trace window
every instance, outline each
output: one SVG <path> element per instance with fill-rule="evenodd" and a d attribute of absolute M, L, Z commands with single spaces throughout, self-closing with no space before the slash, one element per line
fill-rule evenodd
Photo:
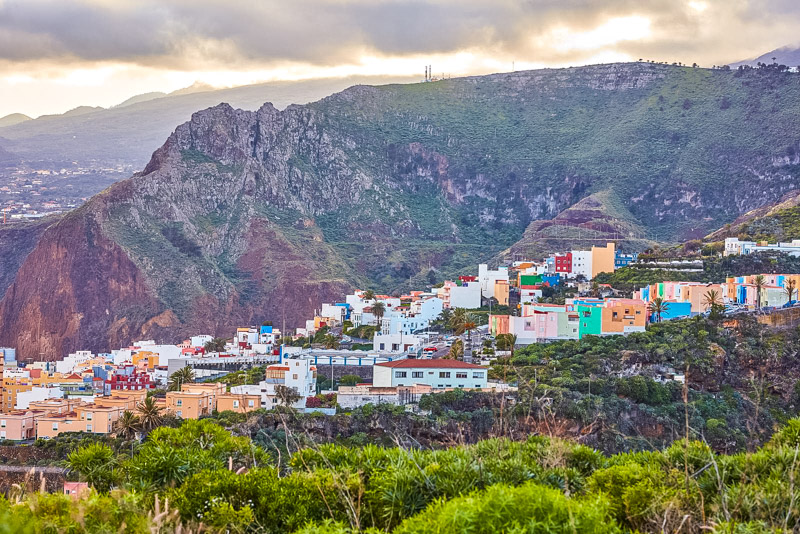
<path fill-rule="evenodd" d="M 439 372 L 439 378 L 450 378 L 451 374 L 450 372 Z"/>
<path fill-rule="evenodd" d="M 458 387 L 459 388 L 463 388 L 466 387 L 462 384 L 459 384 Z"/>
<path fill-rule="evenodd" d="M 406 378 L 407 376 L 407 372 L 403 371 L 395 371 L 395 378 Z"/>
<path fill-rule="evenodd" d="M 293 374 L 293 380 L 297 380 L 298 379 L 298 375 L 297 374 Z"/>
<path fill-rule="evenodd" d="M 86 419 L 89 421 L 91 421 L 93 417 L 93 414 L 90 412 L 86 414 Z"/>
<path fill-rule="evenodd" d="M 233 403 L 233 407 L 235 408 L 239 408 L 239 402 L 238 400 L 234 400 Z"/>
<path fill-rule="evenodd" d="M 87 424 L 87 432 L 92 432 L 92 426 L 91 424 Z"/>
<path fill-rule="evenodd" d="M 0 428 L 5 428 L 6 426 L 6 421 L 7 420 L 3 419 L 1 420 L 0 421 Z"/>
<path fill-rule="evenodd" d="M 0 431 L 0 439 L 5 439 L 6 437 L 6 431 Z"/>
<path fill-rule="evenodd" d="M 412 374 L 412 378 L 423 378 L 424 376 L 424 372 L 420 371 L 413 371 Z"/>
<path fill-rule="evenodd" d="M 180 410 L 177 411 L 177 416 L 180 417 L 182 417 L 182 411 Z"/>
<path fill-rule="evenodd" d="M 483 372 L 473 372 L 473 379 L 482 379 L 484 376 Z"/>
<path fill-rule="evenodd" d="M 182 405 L 182 399 L 177 399 L 176 404 L 176 406 L 181 407 Z"/>
<path fill-rule="evenodd" d="M 52 429 L 53 431 L 57 431 L 58 429 L 58 424 L 59 423 L 56 422 L 52 423 Z"/>
<path fill-rule="evenodd" d="M 248 402 L 248 406 L 250 407 L 254 407 L 254 402 L 253 400 L 249 400 Z"/>
<path fill-rule="evenodd" d="M 467 372 L 457 372 L 456 374 L 456 378 L 467 378 Z"/>

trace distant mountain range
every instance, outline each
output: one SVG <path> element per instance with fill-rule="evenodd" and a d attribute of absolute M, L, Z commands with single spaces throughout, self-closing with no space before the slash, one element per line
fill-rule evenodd
<path fill-rule="evenodd" d="M 409 78 L 371 77 L 348 78 L 305 81 L 264 83 L 227 89 L 214 89 L 208 85 L 199 84 L 168 94 L 158 92 L 135 96 L 109 109 L 83 106 L 59 115 L 47 115 L 32 120 L 24 115 L 16 114 L 0 119 L 0 153 L 6 152 L 5 159 L 9 160 L 12 153 L 15 164 L 23 161 L 30 165 L 56 169 L 76 163 L 79 167 L 98 169 L 119 165 L 140 169 L 146 164 L 152 154 L 176 126 L 189 119 L 193 112 L 225 102 L 236 108 L 255 110 L 265 102 L 271 102 L 280 109 L 292 104 L 303 104 L 317 100 L 355 84 L 371 84 L 415 81 Z M 93 191 L 87 191 L 87 196 L 100 191 L 100 187 Z"/>
<path fill-rule="evenodd" d="M 57 358 L 74 349 L 108 350 L 141 339 L 179 340 L 191 333 L 229 334 L 234 326 L 269 320 L 292 327 L 302 324 L 322 302 L 335 300 L 354 285 L 389 292 L 422 287 L 511 254 L 523 256 L 615 239 L 627 250 L 641 249 L 651 240 L 672 242 L 701 236 L 748 211 L 774 203 L 800 185 L 800 75 L 775 69 L 715 70 L 642 63 L 517 72 L 404 85 L 356 86 L 311 104 L 243 111 L 224 104 L 195 113 L 173 132 L 138 174 L 93 197 L 83 206 L 41 226 L 0 237 L 0 259 L 16 273 L 0 278 L 0 345 L 16 345 L 22 357 Z M 75 117 L 76 122 L 140 107 L 169 111 L 164 102 L 204 95 L 198 92 Z M 152 135 L 118 119 L 120 137 L 149 140 Z"/>
<path fill-rule="evenodd" d="M 738 62 L 731 65 L 732 69 L 741 65 L 745 65 L 756 66 L 760 63 L 769 64 L 775 63 L 795 68 L 800 66 L 800 46 L 785 46 L 766 53 L 756 58 Z"/>
<path fill-rule="evenodd" d="M 13 113 L 0 118 L 0 128 L 8 126 L 13 126 L 22 123 L 26 121 L 33 120 L 29 116 L 19 113 Z"/>

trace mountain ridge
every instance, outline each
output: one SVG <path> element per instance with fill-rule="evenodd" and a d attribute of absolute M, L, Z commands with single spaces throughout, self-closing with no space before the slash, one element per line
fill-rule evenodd
<path fill-rule="evenodd" d="M 644 245 L 658 231 L 666 242 L 712 228 L 715 216 L 725 220 L 773 201 L 798 186 L 798 172 L 789 152 L 800 140 L 800 77 L 789 73 L 727 72 L 648 64 L 615 64 L 571 69 L 520 72 L 408 85 L 355 86 L 316 102 L 279 109 L 269 103 L 249 112 L 222 104 L 196 113 L 170 135 L 139 174 L 116 184 L 47 228 L 0 299 L 0 344 L 14 343 L 23 355 L 55 359 L 75 349 L 107 350 L 140 338 L 179 340 L 191 333 L 227 334 L 234 326 L 266 320 L 299 327 L 321 302 L 337 300 L 351 287 L 370 287 L 390 292 L 434 283 L 491 259 L 523 240 L 527 230 L 566 211 L 587 211 L 589 228 L 632 233 Z"/>

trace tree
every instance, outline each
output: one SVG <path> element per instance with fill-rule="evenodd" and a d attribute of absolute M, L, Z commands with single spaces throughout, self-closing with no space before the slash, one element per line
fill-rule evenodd
<path fill-rule="evenodd" d="M 796 281 L 793 279 L 787 279 L 784 284 L 784 290 L 788 296 L 788 300 L 790 303 L 793 299 L 793 296 L 796 290 Z"/>
<path fill-rule="evenodd" d="M 366 301 L 371 301 L 375 299 L 375 295 L 374 291 L 370 290 L 366 290 L 362 295 L 362 299 Z"/>
<path fill-rule="evenodd" d="M 195 380 L 195 374 L 192 368 L 188 366 L 179 369 L 170 375 L 169 380 L 169 385 L 168 387 L 169 391 L 180 391 L 183 384 L 186 383 L 193 383 Z"/>
<path fill-rule="evenodd" d="M 660 323 L 662 319 L 662 315 L 668 310 L 669 306 L 667 302 L 661 297 L 657 297 L 649 304 L 650 312 L 651 316 L 655 316 L 656 322 Z"/>
<path fill-rule="evenodd" d="M 133 412 L 126 410 L 116 422 L 115 427 L 116 435 L 125 439 L 133 439 L 141 429 L 141 421 Z"/>
<path fill-rule="evenodd" d="M 766 278 L 762 275 L 756 275 L 753 281 L 756 291 L 756 309 L 759 310 L 761 309 L 761 298 L 762 292 L 766 284 Z"/>
<path fill-rule="evenodd" d="M 713 309 L 714 307 L 722 304 L 722 300 L 719 291 L 711 289 L 704 295 L 703 300 L 703 304 L 709 309 Z"/>
<path fill-rule="evenodd" d="M 226 344 L 226 340 L 222 338 L 215 337 L 204 345 L 204 349 L 206 353 L 215 352 L 224 352 Z"/>
<path fill-rule="evenodd" d="M 295 388 L 282 385 L 276 385 L 275 389 L 275 393 L 281 405 L 287 407 L 291 407 L 302 399 L 302 397 Z"/>
<path fill-rule="evenodd" d="M 339 381 L 339 384 L 343 386 L 354 386 L 363 381 L 361 377 L 357 375 L 343 375 Z"/>
<path fill-rule="evenodd" d="M 76 472 L 92 487 L 99 492 L 108 493 L 116 480 L 116 471 L 117 461 L 113 450 L 105 444 L 94 443 L 87 446 L 74 450 L 69 454 L 66 462 L 68 469 Z"/>
<path fill-rule="evenodd" d="M 459 340 L 454 341 L 446 358 L 451 359 L 457 360 L 463 358 L 464 346 L 462 340 L 458 339 Z"/>
<path fill-rule="evenodd" d="M 155 398 L 149 397 L 138 404 L 137 409 L 142 430 L 148 432 L 160 425 L 163 420 L 163 409 L 156 404 Z"/>
<path fill-rule="evenodd" d="M 381 322 L 386 310 L 385 304 L 382 302 L 375 302 L 372 306 L 372 313 L 376 318 L 378 326 L 380 326 Z"/>
<path fill-rule="evenodd" d="M 340 345 L 339 340 L 333 334 L 329 334 L 324 337 L 323 344 L 326 349 L 338 349 Z"/>

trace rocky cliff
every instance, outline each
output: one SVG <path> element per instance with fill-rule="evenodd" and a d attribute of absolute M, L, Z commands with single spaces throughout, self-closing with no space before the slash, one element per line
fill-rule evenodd
<path fill-rule="evenodd" d="M 174 132 L 141 173 L 108 189 L 46 229 L 20 266 L 0 301 L 0 344 L 16 345 L 24 357 L 57 358 L 74 349 L 106 350 L 145 336 L 172 342 L 197 331 L 228 336 L 235 325 L 266 320 L 297 327 L 323 301 L 337 299 L 354 284 L 388 291 L 437 281 L 507 250 L 546 250 L 563 246 L 545 232 L 549 218 L 605 235 L 628 235 L 631 244 L 685 238 L 774 200 L 797 185 L 799 172 L 788 151 L 800 141 L 800 76 L 789 74 L 738 73 L 644 64 L 629 64 L 503 74 L 411 85 L 357 86 L 313 104 L 278 110 L 269 104 L 252 113 L 223 104 L 198 113 Z"/>

